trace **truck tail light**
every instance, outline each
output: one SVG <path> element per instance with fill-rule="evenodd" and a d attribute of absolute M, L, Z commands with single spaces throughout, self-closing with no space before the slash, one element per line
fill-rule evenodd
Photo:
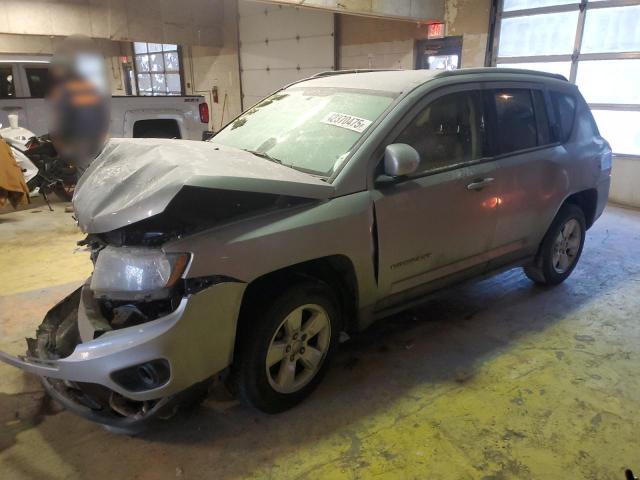
<path fill-rule="evenodd" d="M 206 103 L 200 103 L 199 105 L 199 109 L 200 119 L 201 123 L 205 123 L 208 124 L 209 122 L 209 111 L 208 104 Z"/>

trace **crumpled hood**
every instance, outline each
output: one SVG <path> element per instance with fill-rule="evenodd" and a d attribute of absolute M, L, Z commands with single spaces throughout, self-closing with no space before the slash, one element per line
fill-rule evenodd
<path fill-rule="evenodd" d="M 169 203 L 184 186 L 201 187 L 213 189 L 267 193 L 314 199 L 328 199 L 334 191 L 332 186 L 317 178 L 256 156 L 241 150 L 209 142 L 166 139 L 111 139 L 76 185 L 73 203 L 80 227 L 85 233 L 104 233 L 145 219 L 163 212 Z"/>

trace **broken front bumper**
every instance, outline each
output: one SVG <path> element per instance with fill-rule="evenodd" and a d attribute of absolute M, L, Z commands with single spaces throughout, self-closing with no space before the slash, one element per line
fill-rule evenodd
<path fill-rule="evenodd" d="M 184 297 L 174 311 L 167 315 L 140 325 L 109 331 L 93 339 L 98 325 L 105 323 L 87 283 L 49 311 L 38 330 L 36 339 L 28 340 L 29 352 L 26 356 L 14 357 L 0 352 L 0 360 L 29 372 L 43 377 L 45 386 L 51 394 L 68 408 L 95 421 L 112 424 L 113 414 L 130 422 L 140 416 L 138 413 L 126 414 L 132 403 L 140 402 L 145 417 L 157 413 L 171 401 L 175 395 L 199 384 L 230 365 L 233 353 L 238 312 L 245 284 L 237 282 L 226 282 L 213 285 L 200 292 Z M 105 397 L 102 402 L 95 399 L 99 396 Z"/>

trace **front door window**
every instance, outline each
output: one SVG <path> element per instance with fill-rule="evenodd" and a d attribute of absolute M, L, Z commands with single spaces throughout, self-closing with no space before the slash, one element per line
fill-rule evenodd
<path fill-rule="evenodd" d="M 414 147 L 420 155 L 421 162 L 418 170 L 418 174 L 480 159 L 484 157 L 488 150 L 482 98 L 480 91 L 468 91 L 455 93 L 443 96 L 433 102 L 417 115 L 398 137 L 396 143 L 405 143 Z"/>

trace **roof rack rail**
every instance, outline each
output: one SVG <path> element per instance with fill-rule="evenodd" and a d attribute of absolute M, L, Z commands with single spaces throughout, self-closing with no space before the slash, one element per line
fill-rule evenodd
<path fill-rule="evenodd" d="M 485 73 L 504 73 L 528 75 L 532 75 L 555 79 L 568 82 L 568 79 L 562 75 L 534 70 L 512 68 L 498 67 L 487 67 L 483 68 L 471 68 L 447 71 L 437 74 L 435 78 L 441 78 L 468 74 Z"/>
<path fill-rule="evenodd" d="M 399 69 L 349 69 L 347 70 L 333 70 L 321 72 L 314 74 L 311 78 L 329 77 L 330 76 L 349 74 L 360 73 L 382 72 L 391 71 L 399 71 Z"/>

